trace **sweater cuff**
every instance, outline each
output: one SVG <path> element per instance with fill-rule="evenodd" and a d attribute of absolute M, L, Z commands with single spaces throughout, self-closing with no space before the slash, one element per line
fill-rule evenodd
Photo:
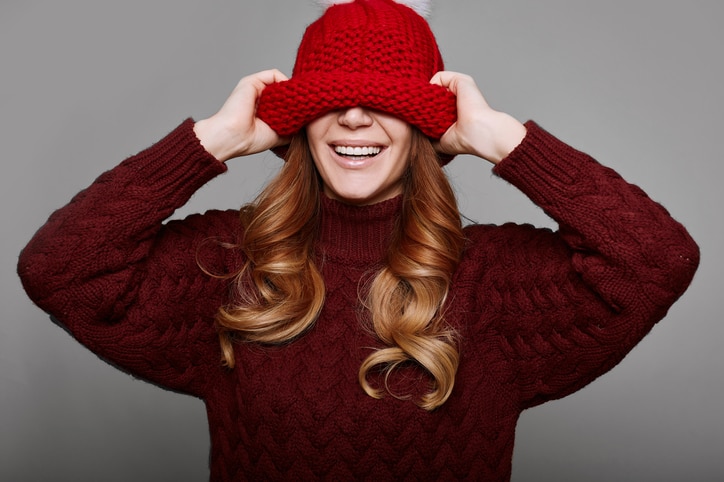
<path fill-rule="evenodd" d="M 136 172 L 136 182 L 138 186 L 154 192 L 154 197 L 159 196 L 174 205 L 182 205 L 202 186 L 218 175 L 226 172 L 227 166 L 205 150 L 195 133 L 193 129 L 195 123 L 192 118 L 187 118 L 176 128 L 155 144 L 125 161 L 128 167 Z"/>
<path fill-rule="evenodd" d="M 553 191 L 559 192 L 563 190 L 569 191 L 574 188 L 580 176 L 593 161 L 587 154 L 577 150 L 561 141 L 532 121 L 525 122 L 527 132 L 526 137 L 510 154 L 493 168 L 493 172 L 500 177 L 513 184 L 539 204 L 545 204 L 545 193 Z"/>

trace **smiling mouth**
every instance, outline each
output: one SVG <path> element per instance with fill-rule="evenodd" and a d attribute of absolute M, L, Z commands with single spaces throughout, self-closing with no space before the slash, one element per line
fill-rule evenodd
<path fill-rule="evenodd" d="M 361 160 L 371 158 L 376 156 L 384 149 L 379 146 L 334 146 L 334 151 L 339 155 L 354 160 Z"/>

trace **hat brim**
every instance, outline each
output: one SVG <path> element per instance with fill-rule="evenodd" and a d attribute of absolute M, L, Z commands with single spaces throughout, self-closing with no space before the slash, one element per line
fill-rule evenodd
<path fill-rule="evenodd" d="M 269 85 L 262 91 L 257 108 L 257 116 L 282 137 L 291 136 L 315 119 L 330 111 L 357 106 L 363 106 L 391 114 L 417 127 L 427 136 L 438 140 L 457 119 L 456 95 L 441 86 L 417 79 L 395 77 L 388 75 L 335 72 L 293 77 L 288 80 Z"/>

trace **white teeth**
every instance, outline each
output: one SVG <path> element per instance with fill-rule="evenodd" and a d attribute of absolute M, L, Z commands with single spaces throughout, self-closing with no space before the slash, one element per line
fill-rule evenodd
<path fill-rule="evenodd" d="M 364 146 L 366 147 L 339 146 L 335 146 L 334 151 L 340 155 L 353 156 L 359 156 L 376 155 L 380 153 L 381 149 L 380 147 Z"/>

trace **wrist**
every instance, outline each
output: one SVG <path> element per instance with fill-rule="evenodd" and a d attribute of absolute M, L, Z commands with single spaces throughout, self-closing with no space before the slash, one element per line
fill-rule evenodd
<path fill-rule="evenodd" d="M 225 128 L 217 126 L 212 117 L 195 122 L 194 132 L 202 145 L 206 151 L 222 163 L 234 157 L 234 152 L 238 149 L 229 142 L 230 137 L 227 133 Z"/>
<path fill-rule="evenodd" d="M 500 113 L 500 119 L 492 130 L 491 134 L 495 140 L 492 151 L 485 158 L 494 164 L 497 164 L 508 156 L 523 140 L 527 133 L 526 127 L 519 121 L 513 117 L 505 113 Z"/>

